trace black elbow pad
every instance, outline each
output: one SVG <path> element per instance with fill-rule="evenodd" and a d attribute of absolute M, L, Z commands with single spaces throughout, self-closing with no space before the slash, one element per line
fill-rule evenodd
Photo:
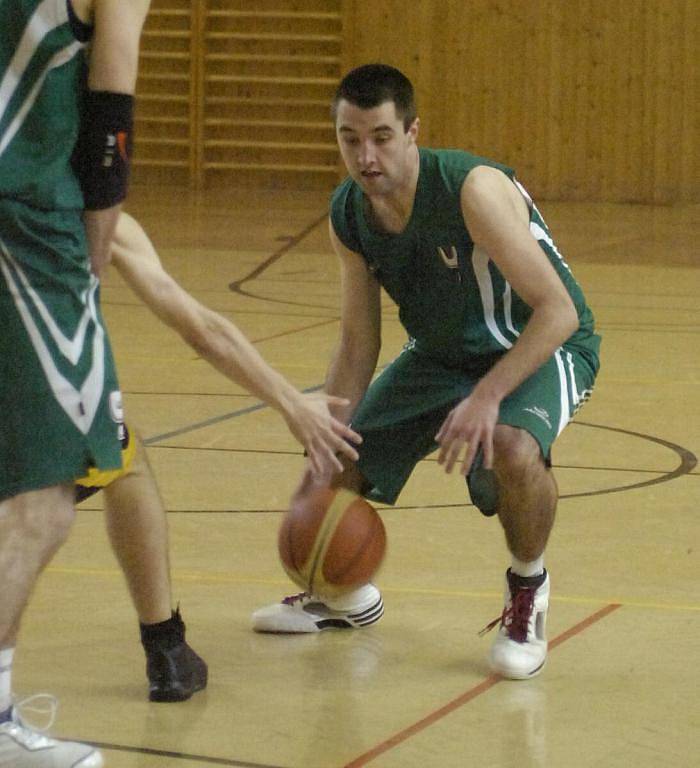
<path fill-rule="evenodd" d="M 134 97 L 130 94 L 87 90 L 79 137 L 72 157 L 73 167 L 82 188 L 86 210 L 102 210 L 116 205 L 124 200 L 127 191 L 133 142 L 133 123 Z"/>

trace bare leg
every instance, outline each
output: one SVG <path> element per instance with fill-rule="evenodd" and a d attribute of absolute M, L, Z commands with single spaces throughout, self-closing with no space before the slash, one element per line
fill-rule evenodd
<path fill-rule="evenodd" d="M 137 442 L 137 451 L 129 472 L 119 477 L 104 489 L 106 524 L 111 544 L 124 573 L 140 622 L 144 624 L 153 624 L 170 619 L 172 605 L 169 566 L 169 546 L 166 513 L 143 445 L 138 437 L 134 435 Z"/>
<path fill-rule="evenodd" d="M 128 473 L 120 476 L 104 489 L 107 530 L 114 551 L 124 573 L 139 618 L 141 639 L 147 659 L 147 675 L 149 682 L 149 697 L 151 701 L 172 702 L 185 700 L 206 686 L 208 674 L 206 663 L 192 650 L 185 640 L 185 626 L 178 611 L 172 613 L 169 555 L 168 529 L 165 509 L 143 445 L 137 435 L 131 434 L 137 442 L 137 450 Z"/>
<path fill-rule="evenodd" d="M 546 467 L 538 445 L 532 436 L 523 430 L 499 424 L 494 435 L 495 458 L 494 465 L 499 485 L 499 496 L 498 515 L 505 532 L 508 548 L 515 557 L 525 562 L 536 560 L 543 553 L 553 526 L 558 492 L 552 472 Z"/>
<path fill-rule="evenodd" d="M 0 602 L 0 648 L 9 648 L 15 645 L 20 620 L 38 576 L 66 539 L 74 518 L 73 485 L 69 484 L 28 492 L 0 502 L 0 583 L 2 587 L 2 598 Z"/>

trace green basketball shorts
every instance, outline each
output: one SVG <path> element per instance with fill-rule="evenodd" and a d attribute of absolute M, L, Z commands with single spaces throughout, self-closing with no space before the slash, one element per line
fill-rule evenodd
<path fill-rule="evenodd" d="M 115 469 L 121 467 L 119 435 L 123 425 L 121 402 L 110 345 L 99 308 L 99 283 L 89 272 L 83 226 L 79 211 L 45 212 L 12 201 L 0 200 L 0 412 L 2 416 L 0 436 L 0 499 L 80 478 L 92 467 Z"/>
<path fill-rule="evenodd" d="M 406 348 L 370 385 L 353 418 L 352 427 L 364 437 L 359 449 L 358 467 L 371 489 L 366 493 L 370 499 L 393 505 L 417 463 L 438 447 L 434 438 L 451 409 L 461 400 L 468 397 L 495 359 L 463 369 L 450 367 Z M 551 445 L 567 423 L 591 394 L 598 367 L 597 355 L 565 345 L 501 403 L 498 423 L 524 429 L 537 440 L 545 459 L 549 456 Z"/>

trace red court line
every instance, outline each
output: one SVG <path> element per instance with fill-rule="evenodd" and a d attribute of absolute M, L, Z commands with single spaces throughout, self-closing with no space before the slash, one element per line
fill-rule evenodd
<path fill-rule="evenodd" d="M 360 768 L 391 749 L 487 691 L 504 679 L 498 675 L 492 674 L 479 684 L 435 711 L 346 764 L 343 768 Z M 549 650 L 553 649 L 607 616 L 621 606 L 621 604 L 609 604 L 556 637 L 549 644 Z"/>

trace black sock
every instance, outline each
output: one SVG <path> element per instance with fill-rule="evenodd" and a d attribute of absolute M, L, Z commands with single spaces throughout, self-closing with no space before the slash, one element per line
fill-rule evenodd
<path fill-rule="evenodd" d="M 180 644 L 184 641 L 185 631 L 185 626 L 182 620 L 178 607 L 172 614 L 170 619 L 153 624 L 146 624 L 140 623 L 140 632 L 142 644 L 146 650 L 152 649 L 169 650 Z"/>

